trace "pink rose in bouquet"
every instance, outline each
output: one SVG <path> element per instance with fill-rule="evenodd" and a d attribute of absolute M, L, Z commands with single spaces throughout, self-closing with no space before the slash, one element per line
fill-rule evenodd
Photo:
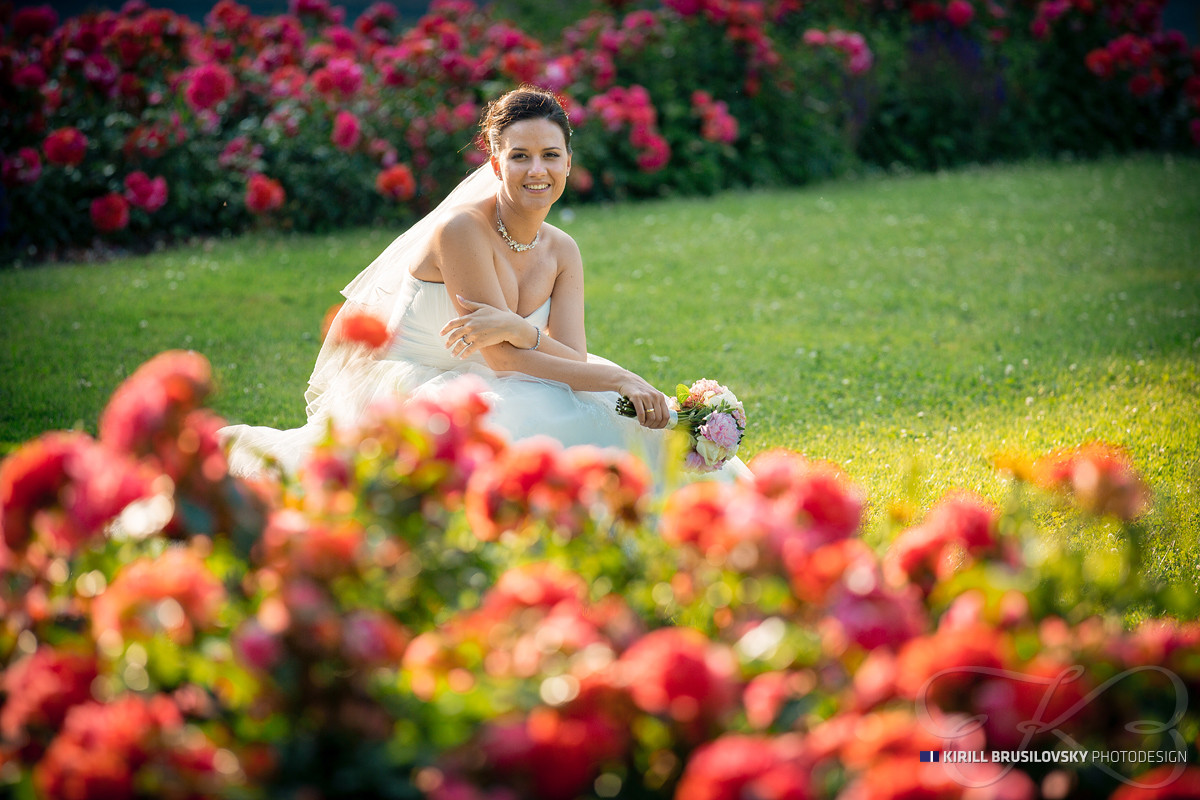
<path fill-rule="evenodd" d="M 682 430 L 689 436 L 689 450 L 685 456 L 684 467 L 693 471 L 708 472 L 720 469 L 727 461 L 735 456 L 746 426 L 746 417 L 743 405 L 728 388 L 711 379 L 700 379 L 689 387 L 683 384 L 677 385 L 676 396 L 670 399 L 671 423 L 674 428 Z M 632 417 L 637 413 L 628 399 L 623 397 L 618 400 L 616 410 L 620 415 Z"/>

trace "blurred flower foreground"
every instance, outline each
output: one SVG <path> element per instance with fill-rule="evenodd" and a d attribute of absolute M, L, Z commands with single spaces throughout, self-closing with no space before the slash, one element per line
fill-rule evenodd
<path fill-rule="evenodd" d="M 354 20 L 327 0 L 291 0 L 288 13 L 261 17 L 232 0 L 216 2 L 203 23 L 132 0 L 118 12 L 104 11 L 62 19 L 51 5 L 0 9 L 0 259 L 35 261 L 95 244 L 138 249 L 190 237 L 232 234 L 254 226 L 314 231 L 377 223 L 401 227 L 445 194 L 484 154 L 470 146 L 484 103 L 528 81 L 561 94 L 577 131 L 571 200 L 707 193 L 730 187 L 804 183 L 863 167 L 933 169 L 991 161 L 1149 149 L 1194 153 L 1200 145 L 1200 49 L 1162 25 L 1166 0 L 666 0 L 640 8 L 615 0 L 543 39 L 467 0 L 434 0 L 427 14 L 408 26 L 389 3 L 375 3 Z"/>
<path fill-rule="evenodd" d="M 295 478 L 233 478 L 214 434 L 223 422 L 203 405 L 212 388 L 208 362 L 193 352 L 165 352 L 141 367 L 110 399 L 95 438 L 80 432 L 47 432 L 0 461 L 0 791 L 18 798 L 429 798 L 433 800 L 567 800 L 578 797 L 779 800 L 810 798 L 1196 798 L 1199 768 L 1156 760 L 1029 762 L 1014 765 L 923 763 L 921 751 L 1120 752 L 1196 758 L 1197 708 L 1186 700 L 1200 691 L 1200 626 L 1195 592 L 1145 579 L 1140 518 L 1152 499 L 1122 451 L 1099 443 L 1034 459 L 1005 454 L 996 464 L 1012 475 L 1013 502 L 1000 509 L 975 496 L 953 492 L 925 513 L 890 512 L 890 542 L 873 548 L 860 537 L 867 500 L 837 467 L 778 450 L 755 457 L 753 482 L 691 483 L 656 497 L 643 466 L 626 454 L 535 440 L 509 446 L 487 430 L 487 403 L 468 379 L 438 407 L 418 400 L 379 405 L 357 430 L 333 430 Z M 1037 529 L 1038 505 L 1053 509 L 1062 530 Z"/>

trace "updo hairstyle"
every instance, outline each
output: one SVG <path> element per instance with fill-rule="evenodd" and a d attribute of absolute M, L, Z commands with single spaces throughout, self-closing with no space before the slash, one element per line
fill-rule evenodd
<path fill-rule="evenodd" d="M 479 146 L 491 155 L 498 151 L 501 132 L 514 123 L 529 119 L 546 119 L 559 126 L 563 132 L 568 152 L 570 152 L 572 131 L 566 111 L 552 93 L 534 86 L 524 85 L 503 95 L 489 104 L 484 113 L 480 127 Z"/>

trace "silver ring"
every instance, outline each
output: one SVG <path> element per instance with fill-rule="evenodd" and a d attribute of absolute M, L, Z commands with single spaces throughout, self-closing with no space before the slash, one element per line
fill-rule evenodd
<path fill-rule="evenodd" d="M 465 334 L 464 336 L 460 336 L 460 341 L 465 345 L 469 347 L 470 346 L 470 342 L 466 339 Z"/>

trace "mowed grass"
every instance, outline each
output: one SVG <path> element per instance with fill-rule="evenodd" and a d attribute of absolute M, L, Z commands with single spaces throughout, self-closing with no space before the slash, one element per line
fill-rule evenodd
<path fill-rule="evenodd" d="M 849 180 L 797 189 L 601 207 L 561 204 L 551 218 L 579 241 L 588 274 L 587 315 L 590 349 L 636 370 L 670 393 L 676 383 L 712 376 L 729 385 L 746 403 L 751 422 L 743 454 L 784 447 L 838 463 L 867 491 L 875 514 L 898 499 L 924 507 L 955 486 L 1002 498 L 1006 489 L 988 457 L 1005 448 L 1038 453 L 1099 438 L 1126 446 L 1159 498 L 1151 519 L 1161 571 L 1195 576 L 1200 545 L 1200 160 L 1145 157 L 1093 163 L 1043 163 L 926 175 Z M 303 389 L 318 347 L 320 320 L 343 286 L 385 247 L 397 230 L 361 229 L 328 236 L 251 235 L 102 264 L 0 271 L 0 441 L 8 447 L 50 428 L 94 429 L 107 396 L 139 363 L 165 348 L 193 348 L 211 359 L 220 390 L 212 405 L 230 420 L 289 427 L 303 422 Z"/>

